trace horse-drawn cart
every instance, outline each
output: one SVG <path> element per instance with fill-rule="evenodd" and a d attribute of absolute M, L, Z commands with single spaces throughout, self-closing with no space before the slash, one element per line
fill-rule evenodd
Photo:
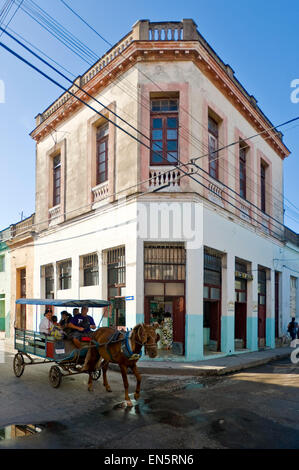
<path fill-rule="evenodd" d="M 78 350 L 70 339 L 56 339 L 52 336 L 34 331 L 15 328 L 15 349 L 18 351 L 13 360 L 13 369 L 16 377 L 21 377 L 26 367 L 32 365 L 51 363 L 57 365 L 52 365 L 49 372 L 49 380 L 51 385 L 55 388 L 59 387 L 63 377 L 83 373 L 82 368 L 88 350 L 91 344 L 91 339 L 87 337 L 83 338 L 82 347 Z M 22 305 L 50 306 L 64 308 L 75 308 L 86 307 L 100 308 L 109 307 L 110 302 L 102 300 L 67 300 L 33 299 L 20 299 L 15 302 Z M 99 368 L 92 372 L 92 379 L 97 380 L 101 374 L 101 369 Z"/>

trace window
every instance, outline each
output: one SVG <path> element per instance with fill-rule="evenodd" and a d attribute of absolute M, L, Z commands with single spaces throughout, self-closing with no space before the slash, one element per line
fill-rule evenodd
<path fill-rule="evenodd" d="M 296 316 L 296 296 L 297 282 L 297 278 L 292 276 L 290 276 L 290 313 L 291 317 Z"/>
<path fill-rule="evenodd" d="M 261 169 L 260 167 L 261 175 L 261 182 L 260 180 L 261 188 L 261 210 L 264 212 L 266 212 L 266 165 L 263 163 L 261 163 Z"/>
<path fill-rule="evenodd" d="M 174 99 L 151 99 L 151 165 L 176 165 L 179 159 L 178 154 L 178 100 Z"/>
<path fill-rule="evenodd" d="M 236 278 L 235 281 L 235 300 L 236 302 L 245 303 L 247 298 L 247 281 L 243 279 Z"/>
<path fill-rule="evenodd" d="M 45 298 L 48 299 L 54 299 L 54 267 L 52 264 L 44 267 L 45 277 Z"/>
<path fill-rule="evenodd" d="M 59 289 L 62 290 L 69 289 L 71 288 L 72 270 L 72 261 L 70 260 L 65 260 L 67 261 L 60 262 L 58 265 L 59 285 Z"/>
<path fill-rule="evenodd" d="M 3 255 L 1 256 L 0 257 L 0 272 L 4 272 L 5 270 L 5 256 Z"/>
<path fill-rule="evenodd" d="M 240 143 L 239 154 L 239 174 L 240 192 L 240 196 L 244 199 L 246 199 L 246 160 L 247 150 L 245 146 Z"/>
<path fill-rule="evenodd" d="M 217 254 L 213 254 L 205 250 L 204 257 L 204 299 L 209 300 L 221 300 L 221 281 L 222 261 L 221 256 Z"/>
<path fill-rule="evenodd" d="M 219 135 L 218 124 L 213 118 L 209 116 L 208 119 L 208 137 L 209 159 L 209 175 L 215 179 L 218 179 L 219 168 L 218 161 L 218 139 Z"/>
<path fill-rule="evenodd" d="M 61 158 L 60 154 L 53 158 L 53 206 L 56 206 L 60 204 L 61 200 Z"/>
<path fill-rule="evenodd" d="M 112 300 L 112 324 L 116 326 L 125 326 L 126 317 L 125 310 L 125 299 L 126 273 L 125 247 L 120 247 L 118 248 L 110 249 L 107 253 L 107 266 L 108 288 L 108 300 Z"/>
<path fill-rule="evenodd" d="M 96 138 L 97 142 L 97 185 L 102 183 L 108 180 L 108 142 L 109 138 L 108 129 L 108 123 L 99 127 L 98 126 Z"/>
<path fill-rule="evenodd" d="M 184 281 L 185 279 L 186 253 L 183 244 L 177 244 L 166 245 L 162 244 L 160 245 L 146 245 L 144 249 L 144 254 L 145 280 L 151 281 L 155 280 L 160 281 Z"/>
<path fill-rule="evenodd" d="M 83 285 L 86 286 L 91 286 L 98 285 L 99 283 L 99 278 L 98 259 L 98 255 L 96 254 L 91 254 L 83 257 Z"/>
<path fill-rule="evenodd" d="M 259 305 L 266 305 L 266 287 L 267 275 L 265 270 L 261 269 L 259 269 L 258 272 L 258 301 Z"/>

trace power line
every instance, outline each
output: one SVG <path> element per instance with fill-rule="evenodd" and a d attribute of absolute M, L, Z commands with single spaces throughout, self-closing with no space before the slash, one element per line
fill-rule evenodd
<path fill-rule="evenodd" d="M 42 71 L 4 44 L 0 42 L 1 47 L 2 47 L 22 61 L 56 85 L 66 91 L 72 96 L 79 101 L 103 117 L 108 121 L 121 130 L 126 134 L 150 150 L 152 149 L 146 144 L 138 139 L 118 125 L 105 116 L 80 98 L 68 90 L 62 85 Z M 207 189 L 212 191 L 202 183 L 196 179 L 190 174 L 181 168 L 181 170 L 185 176 L 188 176 L 196 182 Z M 248 216 L 248 214 L 240 209 L 229 201 L 224 199 L 226 203 L 232 206 L 237 209 L 246 216 Z M 264 227 L 268 231 L 270 228 L 260 222 L 259 221 L 259 225 Z M 236 199 L 231 196 L 228 195 L 231 199 Z M 226 196 L 228 194 L 223 191 Z M 284 224 L 278 223 L 282 226 Z M 188 166 L 185 163 L 184 166 Z"/>
<path fill-rule="evenodd" d="M 9 21 L 6 25 L 4 29 L 6 30 L 7 29 L 9 25 L 12 21 L 16 15 L 19 9 L 24 1 L 25 0 L 21 0 L 21 2 L 17 7 L 15 11 Z M 0 35 L 0 37 L 2 36 L 3 32 L 3 30 Z"/>
<path fill-rule="evenodd" d="M 50 64 L 35 53 L 17 39 L 15 38 L 9 33 L 3 30 L 7 35 L 36 57 L 56 72 L 63 77 L 72 83 L 70 79 L 63 74 Z M 94 99 L 103 106 L 105 106 L 104 105 L 86 92 L 80 87 L 76 85 L 78 88 L 90 97 Z M 270 215 L 269 217 L 280 225 L 282 225 L 282 223 Z M 120 118 L 117 114 L 112 111 L 112 113 L 123 121 L 127 123 L 128 124 L 124 119 Z M 225 193 L 228 196 L 237 202 L 239 202 L 234 197 Z M 61 86 L 58 82 L 54 81 L 55 84 L 66 90 L 65 88 Z M 252 203 L 250 203 L 251 206 L 259 210 L 259 208 Z M 236 194 L 238 194 L 230 188 L 228 186 L 224 185 L 227 189 L 229 189 Z M 205 172 L 207 175 L 207 172 L 206 172 L 197 165 L 195 164 L 198 169 Z M 152 150 L 152 148 L 143 143 L 141 144 L 145 145 L 150 150 Z M 72 93 L 69 93 L 81 101 L 77 96 Z M 129 124 L 135 131 L 139 132 L 138 130 Z M 52 80 L 49 76 L 45 75 L 43 75 L 47 78 Z M 115 125 L 125 132 L 124 129 L 119 126 Z M 129 136 L 135 138 L 136 141 L 136 139 L 132 134 L 128 134 Z M 40 72 L 41 71 L 33 66 L 35 69 L 35 70 Z M 113 122 L 105 117 L 109 122 Z M 201 177 L 207 181 L 208 181 L 205 177 Z M 27 64 L 32 66 L 31 64 L 30 64 L 26 61 Z M 104 107 L 110 111 L 108 107 Z M 259 215 L 255 212 L 254 213 L 255 215 Z M 138 138 L 139 143 L 141 143 L 141 140 L 140 142 Z M 187 175 L 190 176 L 189 172 Z M 91 107 L 91 109 L 93 109 L 94 110 L 95 109 Z M 0 30 L 2 29 L 0 26 Z M 97 112 L 100 114 L 102 113 Z M 244 214 L 246 214 L 245 211 Z"/>
<path fill-rule="evenodd" d="M 46 18 L 50 18 L 51 23 L 59 25 L 59 31 L 60 37 L 62 33 L 63 35 L 63 28 L 67 33 L 67 30 L 44 10 L 37 5 L 35 3 L 33 0 L 29 0 L 32 4 L 36 6 L 45 16 L 46 14 Z M 111 46 L 113 45 L 102 36 L 93 28 L 78 14 L 64 2 L 61 3 L 63 3 L 79 18 L 104 41 Z M 137 70 L 144 76 L 153 83 L 159 88 L 161 89 L 157 83 L 155 82 L 137 67 Z M 200 144 L 202 148 L 203 146 L 204 145 L 187 130 L 185 129 L 192 139 L 197 139 Z M 203 127 L 205 127 L 197 120 L 192 116 L 188 110 L 184 110 L 189 114 L 189 116 L 197 122 Z M 271 185 L 270 186 L 276 191 L 283 197 L 282 193 L 279 192 L 276 188 Z M 86 48 L 81 41 L 76 38 L 77 44 L 79 40 L 81 44 L 82 45 Z M 223 157 L 218 157 L 214 159 L 212 160 L 219 160 Z M 223 170 L 229 174 L 230 174 L 227 170 L 227 169 L 223 167 Z M 38 14 L 35 9 L 30 11 L 34 13 Z M 252 188 L 252 192 L 256 194 L 257 194 L 254 188 Z M 94 59 L 94 60 L 99 58 L 96 55 L 92 58 Z M 270 198 L 275 199 L 275 197 L 272 193 Z M 255 182 L 253 180 L 253 186 L 255 186 Z M 39 24 L 43 27 L 45 26 L 40 23 Z M 181 131 L 182 126 L 181 125 L 179 131 Z M 181 133 L 180 132 L 180 136 L 184 138 Z M 292 202 L 291 204 L 295 207 L 296 207 Z M 278 199 L 279 204 L 281 203 L 280 199 L 279 201 Z M 150 140 L 147 136 L 146 139 Z M 41 17 L 40 13 L 38 17 Z M 122 50 L 120 54 L 123 54 Z M 209 153 L 208 155 L 204 155 L 206 156 L 210 155 Z M 266 189 L 266 190 L 268 194 L 268 190 Z M 49 21 L 46 23 L 49 24 Z M 47 31 L 50 31 L 47 29 L 46 27 Z M 66 45 L 64 41 L 63 43 Z M 268 187 L 269 183 L 267 183 Z M 135 96 L 134 99 L 136 99 Z M 270 135 L 269 138 L 271 138 Z M 91 51 L 89 48 L 88 49 Z M 138 98 L 137 101 L 138 103 Z M 267 139 L 266 137 L 265 140 Z"/>
<path fill-rule="evenodd" d="M 85 20 L 73 9 L 63 0 L 60 0 L 66 7 L 86 25 L 96 34 L 111 47 L 113 47 L 112 43 L 111 43 L 105 38 L 101 35 Z M 276 188 L 271 184 L 270 185 L 282 198 L 286 200 L 294 207 L 299 211 L 299 208 L 295 206 L 292 202 L 285 198 L 283 193 L 282 193 Z M 153 83 L 159 88 L 161 89 L 158 84 L 149 77 L 137 67 L 137 70 L 144 76 Z M 205 126 L 200 122 L 192 116 L 190 112 L 181 107 L 185 112 L 187 112 L 190 117 L 197 122 L 204 128 L 207 130 L 206 126 Z M 202 147 L 204 145 L 208 148 L 209 147 L 204 144 L 204 143 L 199 142 Z M 256 175 L 258 174 L 251 169 L 249 170 Z M 195 137 L 189 132 L 191 139 Z M 271 194 L 271 197 L 274 198 L 274 194 Z M 226 171 L 226 170 L 223 166 L 223 170 Z M 204 156 L 209 156 L 210 154 L 206 155 Z M 254 180 L 253 182 L 253 183 L 255 187 Z M 279 199 L 279 203 L 281 202 Z M 122 51 L 121 54 L 123 54 Z"/>

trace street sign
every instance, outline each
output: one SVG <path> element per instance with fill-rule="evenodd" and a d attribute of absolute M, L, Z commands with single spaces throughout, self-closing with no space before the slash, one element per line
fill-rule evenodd
<path fill-rule="evenodd" d="M 134 296 L 126 296 L 125 299 L 126 301 L 133 300 L 134 300 Z"/>

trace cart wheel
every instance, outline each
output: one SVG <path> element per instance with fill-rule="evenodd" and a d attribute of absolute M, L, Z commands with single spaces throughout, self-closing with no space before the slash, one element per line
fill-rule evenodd
<path fill-rule="evenodd" d="M 58 366 L 52 366 L 50 369 L 49 373 L 49 377 L 50 383 L 54 388 L 58 388 L 60 386 L 62 377 L 62 374 Z"/>
<path fill-rule="evenodd" d="M 97 370 L 92 372 L 92 380 L 97 381 L 101 376 L 101 369 Z"/>
<path fill-rule="evenodd" d="M 17 353 L 14 358 L 13 363 L 13 368 L 15 376 L 19 378 L 23 374 L 25 367 L 24 359 L 22 354 L 21 353 Z"/>

